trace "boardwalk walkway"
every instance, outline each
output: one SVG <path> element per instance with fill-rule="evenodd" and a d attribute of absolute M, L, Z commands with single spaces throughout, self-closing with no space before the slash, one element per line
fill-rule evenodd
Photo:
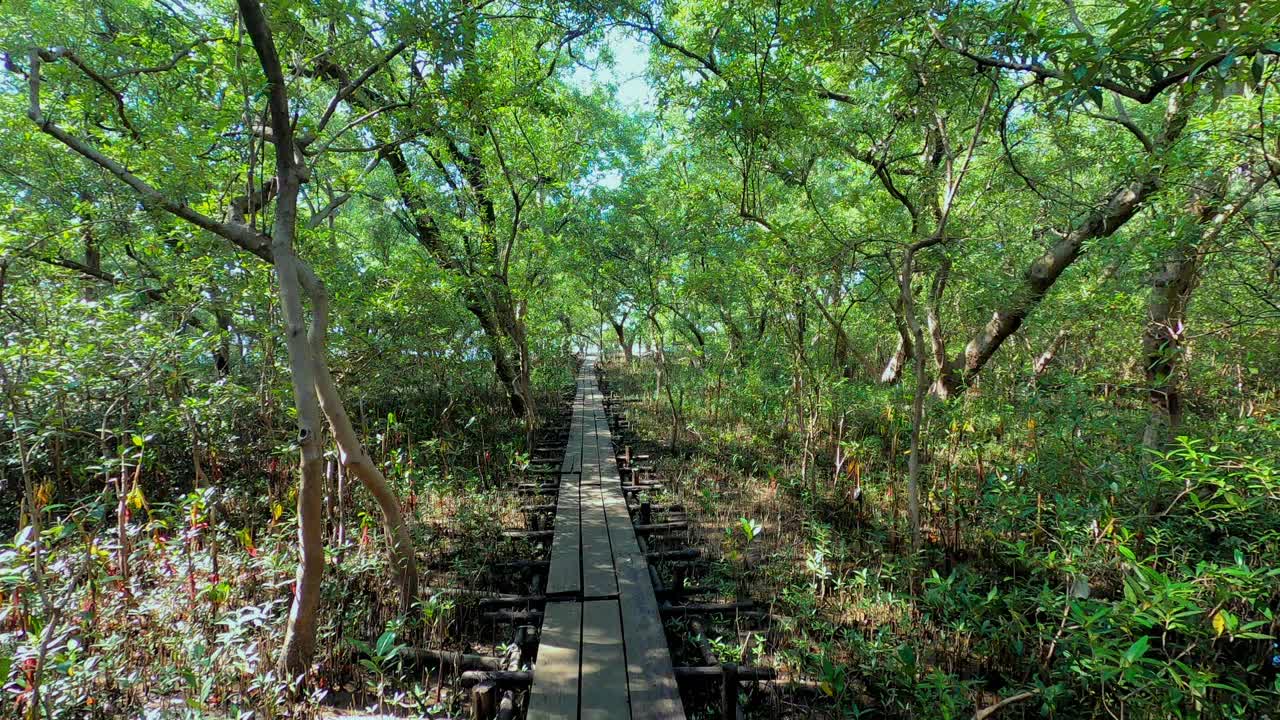
<path fill-rule="evenodd" d="M 527 717 L 531 720 L 571 718 L 594 719 L 672 720 L 685 718 L 645 554 L 640 549 L 623 492 L 602 397 L 595 380 L 593 361 L 587 360 L 579 374 L 569 439 L 562 464 L 548 579 L 546 606 Z"/>

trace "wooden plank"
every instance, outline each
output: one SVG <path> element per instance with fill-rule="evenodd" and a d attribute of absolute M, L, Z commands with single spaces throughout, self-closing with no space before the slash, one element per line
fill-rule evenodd
<path fill-rule="evenodd" d="M 575 403 L 574 415 L 571 423 L 569 436 L 566 444 L 564 456 L 561 465 L 561 473 L 579 472 L 581 463 L 583 418 L 581 404 Z"/>
<path fill-rule="evenodd" d="M 631 717 L 619 605 L 616 600 L 603 600 L 583 603 L 583 616 L 580 689 L 581 704 L 580 719 L 585 720 L 626 720 Z"/>
<path fill-rule="evenodd" d="M 528 720 L 574 720 L 578 714 L 582 620 L 582 605 L 576 601 L 548 603 L 543 620 L 527 716 Z"/>
<path fill-rule="evenodd" d="M 681 720 L 685 717 L 655 594 L 649 576 L 647 561 L 642 554 L 635 554 L 616 564 L 627 668 L 627 677 L 633 720 Z"/>
<path fill-rule="evenodd" d="M 600 467 L 598 447 L 600 442 L 599 433 L 599 424 L 593 403 L 589 403 L 584 409 L 583 418 L 581 457 L 581 472 L 584 483 L 597 483 Z"/>
<path fill-rule="evenodd" d="M 582 590 L 584 598 L 616 597 L 617 589 L 613 557 L 601 491 L 599 485 L 584 485 L 581 489 L 581 517 L 582 571 L 583 575 Z"/>
<path fill-rule="evenodd" d="M 551 557 L 546 588 L 546 595 L 573 594 L 581 592 L 580 525 L 580 502 L 578 476 L 574 474 L 561 475 L 556 514 L 554 519 Z"/>
<path fill-rule="evenodd" d="M 633 720 L 681 720 L 685 717 L 655 593 L 650 578 L 647 559 L 640 550 L 618 477 L 616 460 L 611 451 L 601 463 L 601 492 L 613 551 L 624 637 L 629 692 Z M 606 428 L 604 439 L 609 440 Z"/>

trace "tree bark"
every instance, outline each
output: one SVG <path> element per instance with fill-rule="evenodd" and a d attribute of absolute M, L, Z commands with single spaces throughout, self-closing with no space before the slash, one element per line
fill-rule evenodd
<path fill-rule="evenodd" d="M 307 337 L 298 262 L 294 249 L 298 196 L 307 171 L 295 154 L 292 120 L 289 114 L 287 88 L 270 28 L 257 0 L 238 0 L 242 21 L 258 55 L 269 87 L 268 106 L 275 143 L 277 191 L 270 246 L 286 328 L 286 345 L 298 418 L 301 478 L 297 496 L 297 506 L 300 558 L 280 662 L 281 668 L 293 679 L 306 674 L 315 650 L 317 613 L 324 567 L 323 526 L 323 452 L 320 409 L 313 358 Z"/>
<path fill-rule="evenodd" d="M 1150 417 L 1144 432 L 1143 445 L 1149 448 L 1160 448 L 1182 421 L 1182 401 L 1179 383 L 1176 378 L 1183 347 L 1186 308 L 1196 277 L 1200 261 L 1198 248 L 1184 245 L 1174 250 L 1159 264 L 1152 274 L 1151 289 L 1147 306 L 1147 319 L 1142 338 L 1145 380 L 1148 390 Z"/>
<path fill-rule="evenodd" d="M 919 550 L 921 545 L 921 532 L 919 507 L 920 441 L 925 402 L 929 385 L 924 352 L 914 352 L 914 367 L 916 384 L 913 393 L 911 411 L 911 425 L 909 441 L 908 478 L 908 506 L 912 546 L 913 550 Z M 905 252 L 900 279 L 900 293 L 903 315 L 914 347 L 919 348 L 923 347 L 923 332 L 916 316 L 912 285 L 915 255 L 918 249 L 917 245 L 913 245 Z"/>
<path fill-rule="evenodd" d="M 951 266 L 951 260 L 945 256 L 934 276 L 926 308 L 926 325 L 929 335 L 932 352 L 936 365 L 940 369 L 946 366 L 946 356 L 945 339 L 940 320 L 939 309 L 948 279 Z"/>
<path fill-rule="evenodd" d="M 493 363 L 496 375 L 503 388 L 513 415 L 519 418 L 525 418 L 528 412 L 524 397 L 517 389 L 520 384 L 520 379 L 512 362 L 502 342 L 502 334 L 498 321 L 481 291 L 473 287 L 467 287 L 464 291 L 464 299 L 466 307 L 479 322 Z"/>
<path fill-rule="evenodd" d="M 321 394 L 336 420 L 334 433 L 344 436 L 344 453 L 368 462 L 343 411 L 322 352 L 313 353 L 302 302 L 302 279 L 315 277 L 299 260 L 294 250 L 299 192 L 309 173 L 295 144 L 285 80 L 272 35 L 258 0 L 237 0 L 241 19 L 257 53 L 268 85 L 268 106 L 275 149 L 276 178 L 261 189 L 263 202 L 273 195 L 277 206 L 270 236 L 238 220 L 218 221 L 164 194 L 86 142 L 74 136 L 43 115 L 40 104 L 41 63 L 61 59 L 61 52 L 33 49 L 28 76 L 28 116 L 38 128 L 133 189 L 148 204 L 219 236 L 274 266 L 285 322 L 286 343 L 299 426 L 300 474 L 298 505 L 300 558 L 294 594 L 279 663 L 292 681 L 306 673 L 314 656 L 320 585 L 324 570 L 323 531 L 324 480 L 321 429 Z M 391 535 L 403 539 L 403 519 L 394 497 L 378 497 Z M 319 337 L 323 338 L 323 321 L 327 306 L 322 296 L 316 308 L 322 322 Z M 412 566 L 393 556 L 403 575 Z M 416 585 L 415 573 L 403 585 L 410 588 Z"/>

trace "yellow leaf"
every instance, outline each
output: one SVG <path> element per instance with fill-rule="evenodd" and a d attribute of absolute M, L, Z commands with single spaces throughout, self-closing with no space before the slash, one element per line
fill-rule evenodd
<path fill-rule="evenodd" d="M 1223 614 L 1219 611 L 1213 616 L 1212 625 L 1216 635 L 1219 636 L 1224 632 L 1226 624 Z"/>
<path fill-rule="evenodd" d="M 52 482 L 46 482 L 36 486 L 36 503 L 38 507 L 43 507 L 48 504 L 52 493 Z"/>
<path fill-rule="evenodd" d="M 277 502 L 273 504 L 272 513 L 273 521 L 278 522 L 283 512 L 283 508 L 281 504 Z"/>
<path fill-rule="evenodd" d="M 830 683 L 826 681 L 822 681 L 819 685 L 820 689 L 829 697 L 834 697 L 834 691 Z"/>
<path fill-rule="evenodd" d="M 128 494 L 126 498 L 128 505 L 137 510 L 143 507 L 145 499 L 139 485 L 135 484 Z"/>

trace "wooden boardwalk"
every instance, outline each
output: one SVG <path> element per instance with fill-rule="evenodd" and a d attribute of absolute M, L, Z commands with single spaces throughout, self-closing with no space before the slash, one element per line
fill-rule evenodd
<path fill-rule="evenodd" d="M 579 375 L 569 439 L 561 466 L 545 610 L 527 717 L 531 720 L 598 719 L 668 720 L 685 718 L 646 557 L 640 549 L 622 488 L 602 398 L 595 380 L 593 363 L 588 359 Z"/>

